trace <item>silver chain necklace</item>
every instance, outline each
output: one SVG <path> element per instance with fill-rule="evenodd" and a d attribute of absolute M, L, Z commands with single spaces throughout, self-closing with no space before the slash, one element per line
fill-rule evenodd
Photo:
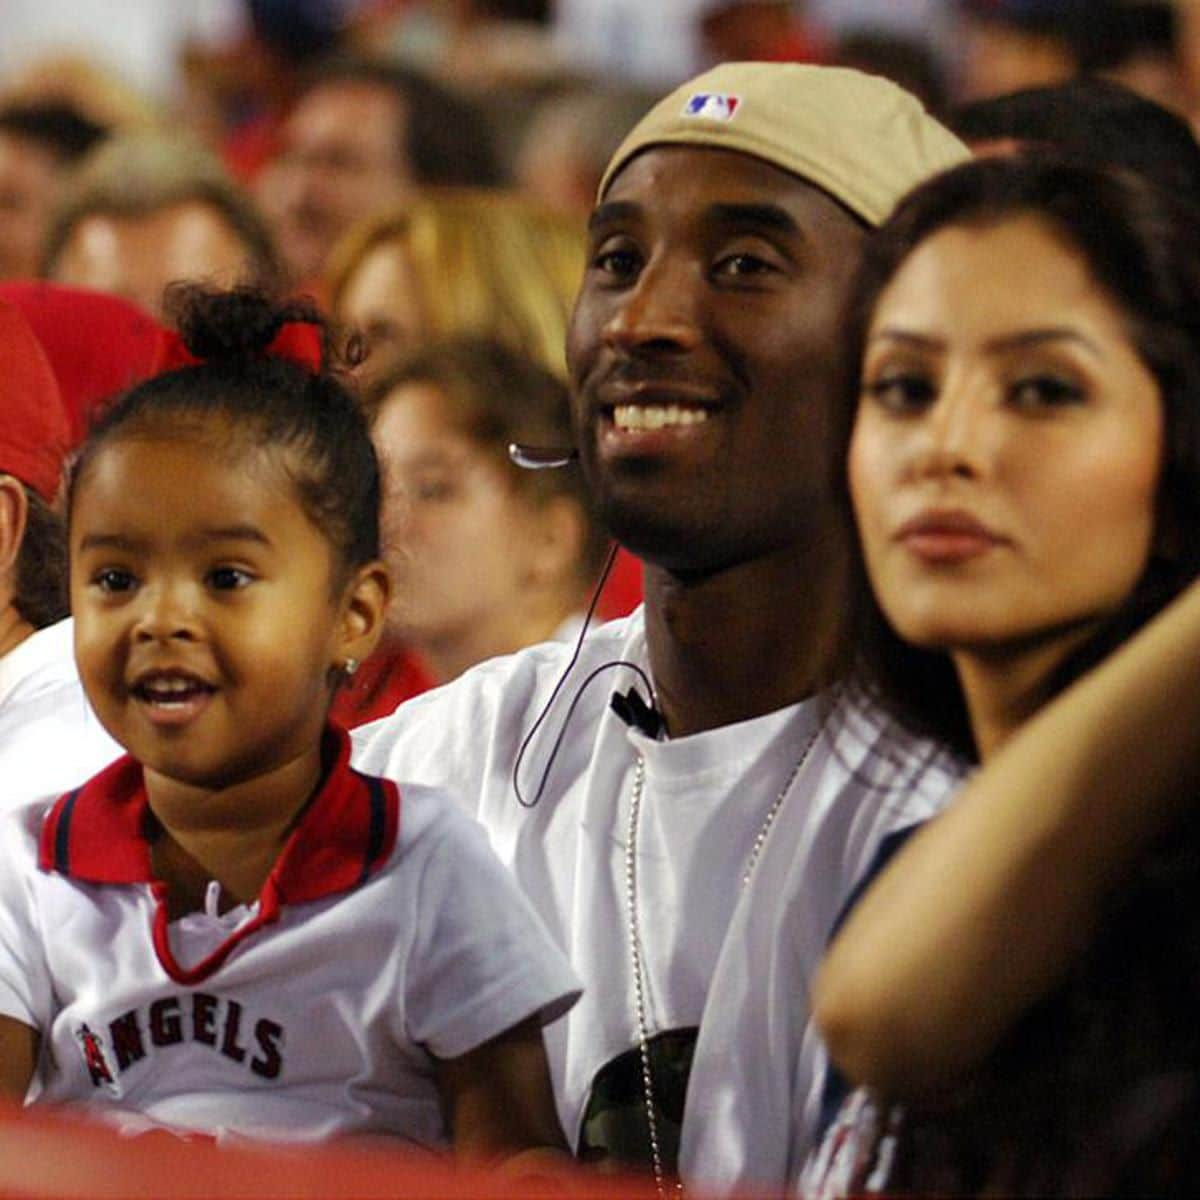
<path fill-rule="evenodd" d="M 630 805 L 624 866 L 636 1026 L 640 1059 L 643 1096 L 653 1176 L 659 1196 L 664 1198 L 667 1190 L 654 1099 L 653 1078 L 650 1065 L 646 989 L 638 915 L 636 851 L 641 806 L 645 784 L 645 759 L 639 752 L 636 759 Z M 800 754 L 763 819 L 751 848 L 741 882 L 742 891 L 749 883 L 777 816 L 822 730 L 822 725 L 818 724 L 806 741 Z M 674 1192 L 682 1193 L 682 1182 L 675 1180 Z"/>

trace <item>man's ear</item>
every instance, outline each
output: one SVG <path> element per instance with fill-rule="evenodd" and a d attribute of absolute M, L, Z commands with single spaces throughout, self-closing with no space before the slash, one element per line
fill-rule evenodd
<path fill-rule="evenodd" d="M 0 473 L 0 578 L 8 577 L 15 567 L 25 535 L 28 511 L 28 498 L 23 484 L 11 475 Z"/>
<path fill-rule="evenodd" d="M 339 661 L 333 664 L 341 670 L 348 660 L 360 663 L 370 657 L 377 645 L 384 629 L 384 621 L 392 591 L 391 578 L 385 565 L 377 559 L 357 569 L 343 592 L 338 638 Z"/>

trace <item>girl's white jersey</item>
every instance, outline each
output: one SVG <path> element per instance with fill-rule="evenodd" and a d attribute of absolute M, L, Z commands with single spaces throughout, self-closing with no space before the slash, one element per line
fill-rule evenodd
<path fill-rule="evenodd" d="M 206 910 L 168 921 L 163 885 L 152 881 L 149 846 L 154 830 L 138 764 L 124 757 L 73 794 L 11 811 L 0 839 L 0 1012 L 41 1031 L 43 1052 L 29 1101 L 64 1102 L 102 1111 L 131 1132 L 152 1125 L 205 1134 L 307 1140 L 351 1133 L 389 1133 L 432 1147 L 448 1140 L 434 1077 L 435 1060 L 458 1057 L 535 1013 L 545 1022 L 564 1012 L 580 994 L 575 977 L 477 825 L 435 790 L 413 786 L 404 790 L 349 768 L 347 739 L 340 735 L 334 769 L 296 827 L 255 903 L 221 912 L 215 883 Z"/>

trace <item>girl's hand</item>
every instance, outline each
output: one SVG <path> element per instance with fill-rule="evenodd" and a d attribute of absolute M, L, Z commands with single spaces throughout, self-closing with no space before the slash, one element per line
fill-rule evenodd
<path fill-rule="evenodd" d="M 533 1016 L 458 1058 L 439 1061 L 438 1082 L 453 1139 L 455 1156 L 466 1163 L 508 1163 L 507 1171 L 545 1176 L 554 1151 L 566 1163 L 571 1161 L 557 1115 L 539 1019 Z"/>
<path fill-rule="evenodd" d="M 40 1047 L 40 1036 L 36 1030 L 10 1017 L 0 1016 L 0 1096 L 19 1102 L 23 1101 L 34 1074 Z"/>

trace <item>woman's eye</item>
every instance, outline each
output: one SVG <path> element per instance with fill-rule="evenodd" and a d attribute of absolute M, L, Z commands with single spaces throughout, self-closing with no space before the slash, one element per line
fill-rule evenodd
<path fill-rule="evenodd" d="M 748 253 L 736 253 L 725 257 L 716 264 L 714 270 L 717 275 L 726 277 L 743 278 L 758 276 L 775 272 L 779 268 L 759 255 Z"/>
<path fill-rule="evenodd" d="M 1019 408 L 1053 408 L 1081 403 L 1084 398 L 1084 390 L 1073 382 L 1053 375 L 1030 376 L 1016 381 L 1009 388 L 1009 401 Z"/>
<path fill-rule="evenodd" d="M 243 588 L 253 581 L 253 576 L 248 572 L 239 568 L 228 566 L 222 566 L 210 570 L 208 577 L 208 582 L 211 587 L 218 591 L 235 590 Z"/>
<path fill-rule="evenodd" d="M 92 580 L 93 584 L 101 591 L 108 594 L 118 594 L 128 592 L 136 586 L 136 580 L 131 572 L 116 568 L 105 568 L 95 573 Z"/>
<path fill-rule="evenodd" d="M 863 395 L 889 411 L 900 412 L 920 411 L 932 403 L 936 397 L 936 388 L 931 380 L 922 375 L 897 373 L 881 376 L 864 384 L 862 390 Z"/>

